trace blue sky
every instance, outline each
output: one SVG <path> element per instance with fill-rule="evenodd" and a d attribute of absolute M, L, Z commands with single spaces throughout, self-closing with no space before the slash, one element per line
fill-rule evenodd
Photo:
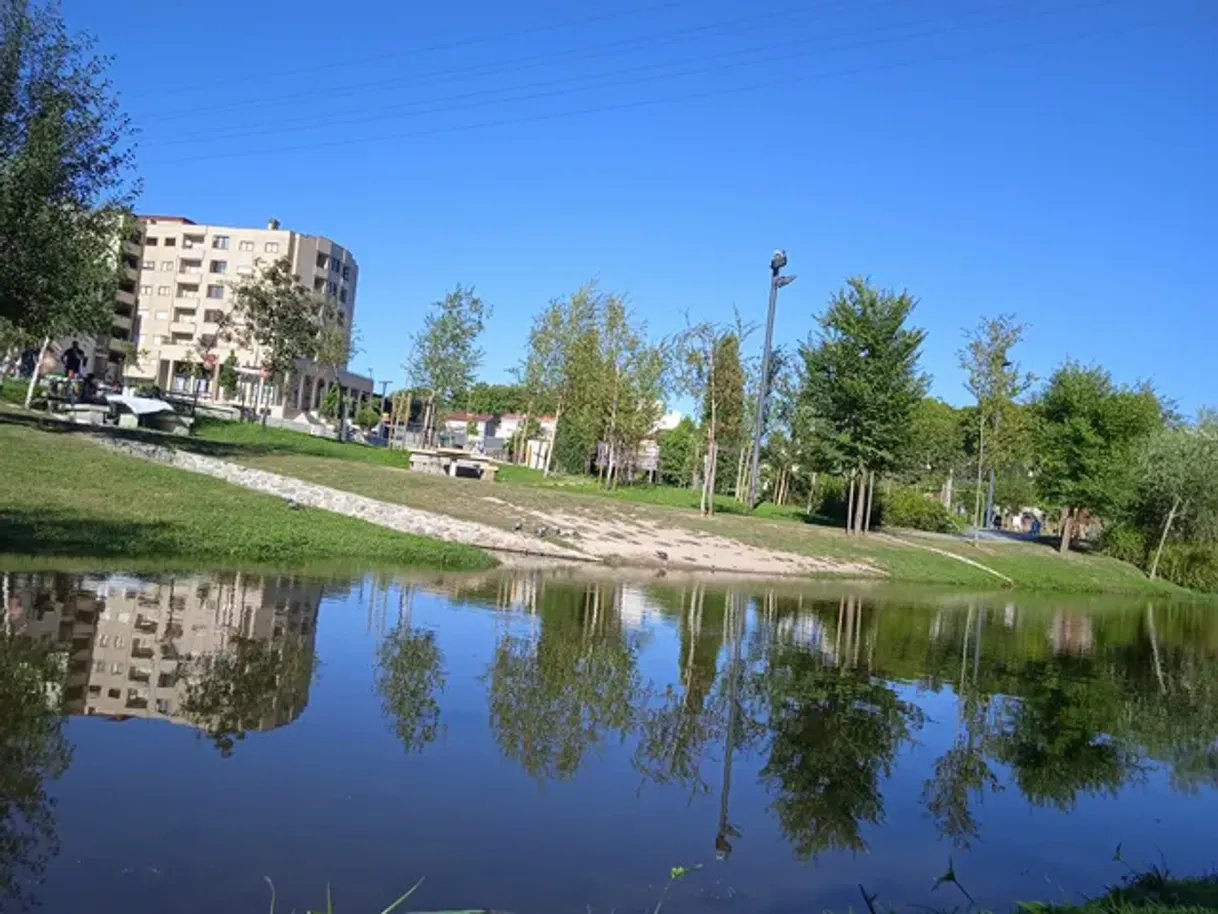
<path fill-rule="evenodd" d="M 70 25 L 91 30 L 114 59 L 113 80 L 140 131 L 141 211 L 181 214 L 202 222 L 258 225 L 273 216 L 295 230 L 326 235 L 353 250 L 362 268 L 356 315 L 365 350 L 351 367 L 397 384 L 424 307 L 458 282 L 474 285 L 495 310 L 485 338 L 487 379 L 503 381 L 519 358 L 533 312 L 590 278 L 626 295 L 657 336 L 680 329 L 687 309 L 697 318 L 731 318 L 733 308 L 763 321 L 770 251 L 784 246 L 799 280 L 782 292 L 775 339 L 789 344 L 801 339 L 845 276 L 861 273 L 920 298 L 915 320 L 930 331 L 922 360 L 940 397 L 965 400 L 956 358 L 962 330 L 984 314 L 1014 312 L 1030 326 L 1019 358 L 1042 378 L 1067 356 L 1108 366 L 1120 381 L 1151 380 L 1186 411 L 1218 400 L 1210 367 L 1218 325 L 1213 276 L 1218 257 L 1218 5 L 1212 0 L 757 0 L 631 0 L 422 3 L 384 0 L 214 0 L 204 3 L 62 1 Z"/>

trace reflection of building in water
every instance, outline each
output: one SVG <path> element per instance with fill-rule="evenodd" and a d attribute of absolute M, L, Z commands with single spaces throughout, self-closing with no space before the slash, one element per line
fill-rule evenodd
<path fill-rule="evenodd" d="M 642 588 L 624 583 L 618 588 L 617 595 L 619 617 L 624 627 L 631 631 L 650 626 L 659 613 L 658 609 L 649 598 L 647 591 Z"/>
<path fill-rule="evenodd" d="M 1093 635 L 1091 618 L 1085 615 L 1059 611 L 1054 616 L 1049 635 L 1055 653 L 1089 654 L 1093 647 Z"/>
<path fill-rule="evenodd" d="M 317 614 L 322 594 L 322 585 L 269 576 L 233 574 L 144 580 L 122 576 L 88 579 L 65 575 L 12 575 L 6 608 L 8 623 L 12 629 L 67 653 L 67 676 L 64 695 L 69 713 L 123 717 L 136 716 L 187 722 L 180 712 L 192 663 L 224 654 L 235 639 L 251 639 L 277 647 L 296 645 L 313 654 Z M 276 720 L 260 721 L 261 730 L 279 726 L 297 717 L 307 701 L 307 690 L 296 707 L 279 709 Z"/>

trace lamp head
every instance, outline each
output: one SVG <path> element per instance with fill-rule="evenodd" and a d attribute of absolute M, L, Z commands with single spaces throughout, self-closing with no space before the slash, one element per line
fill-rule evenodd
<path fill-rule="evenodd" d="M 772 271 L 777 272 L 787 265 L 788 259 L 785 251 L 779 249 L 773 253 L 770 264 Z"/>

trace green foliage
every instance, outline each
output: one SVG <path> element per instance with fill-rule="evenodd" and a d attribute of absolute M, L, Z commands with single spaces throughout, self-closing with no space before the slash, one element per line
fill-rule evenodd
<path fill-rule="evenodd" d="M 358 409 L 354 418 L 355 424 L 362 429 L 367 431 L 379 425 L 382 419 L 381 400 L 377 397 L 373 397 L 363 401 Z"/>
<path fill-rule="evenodd" d="M 880 521 L 885 526 L 944 533 L 959 532 L 959 527 L 949 511 L 941 502 L 914 489 L 897 484 L 877 495 Z"/>
<path fill-rule="evenodd" d="M 181 707 L 184 716 L 207 733 L 224 758 L 232 756 L 237 742 L 244 740 L 247 732 L 272 729 L 296 718 L 306 705 L 317 662 L 310 642 L 295 637 L 285 644 L 273 644 L 261 639 L 233 636 L 225 653 L 204 656 L 196 659 L 186 673 L 187 684 Z"/>
<path fill-rule="evenodd" d="M 937 489 L 943 486 L 950 472 L 959 477 L 963 475 L 966 462 L 964 442 L 967 434 L 964 424 L 965 413 L 936 398 L 924 397 L 918 404 L 913 414 L 902 476 L 908 481 L 921 484 L 924 488 Z"/>
<path fill-rule="evenodd" d="M 1002 470 L 1025 453 L 1028 439 L 1026 426 L 1021 420 L 1025 414 L 1019 411 L 1017 401 L 1031 386 L 1034 380 L 1033 375 L 1022 373 L 1018 363 L 1011 361 L 1011 350 L 1021 342 L 1025 328 L 1011 315 L 1001 315 L 995 318 L 983 318 L 974 330 L 966 334 L 966 345 L 959 353 L 960 365 L 967 375 L 966 387 L 976 399 L 980 422 L 972 427 L 971 433 L 980 439 L 977 452 L 983 469 Z M 982 435 L 981 424 L 986 429 Z"/>
<path fill-rule="evenodd" d="M 1218 545 L 1213 543 L 1183 542 L 1166 543 L 1158 569 L 1158 576 L 1167 581 L 1192 590 L 1209 593 L 1218 593 Z"/>
<path fill-rule="evenodd" d="M 1130 388 L 1116 386 L 1106 370 L 1067 362 L 1053 374 L 1034 406 L 1039 422 L 1039 465 L 1038 484 L 1042 497 L 1052 505 L 1086 509 L 1105 517 L 1117 517 L 1134 499 L 1138 483 L 1138 450 L 1164 423 L 1163 407 L 1150 387 Z"/>
<path fill-rule="evenodd" d="M 1138 527 L 1148 542 L 1156 542 L 1166 529 L 1168 536 L 1198 542 L 1218 541 L 1218 418 L 1204 413 L 1197 425 L 1183 425 L 1164 428 L 1149 437 L 1141 450 L 1136 490 L 1129 513 L 1130 521 Z"/>
<path fill-rule="evenodd" d="M 423 326 L 413 339 L 413 348 L 408 364 L 409 377 L 416 386 L 427 390 L 434 399 L 435 409 L 439 415 L 461 406 L 475 380 L 475 374 L 485 354 L 477 342 L 493 309 L 476 294 L 474 288 L 458 285 L 442 299 L 433 303 L 424 319 Z"/>
<path fill-rule="evenodd" d="M 916 303 L 909 294 L 875 289 L 862 278 L 850 278 L 845 289 L 836 294 L 820 321 L 820 339 L 800 348 L 805 365 L 803 398 L 813 415 L 824 419 L 827 444 L 842 468 L 868 468 L 881 473 L 895 470 L 907 449 L 916 410 L 924 395 L 928 380 L 918 370 L 918 357 L 926 332 L 904 326 Z"/>
<path fill-rule="evenodd" d="M 232 321 L 221 334 L 223 339 L 237 340 L 242 346 L 257 349 L 264 370 L 269 371 L 273 377 L 281 377 L 292 369 L 297 359 L 316 359 L 327 331 L 326 315 L 329 307 L 325 299 L 304 287 L 293 271 L 290 259 L 285 256 L 267 264 L 261 264 L 254 275 L 242 278 L 232 286 Z"/>
<path fill-rule="evenodd" d="M 443 692 L 446 682 L 443 654 L 437 644 L 435 632 L 403 624 L 399 625 L 384 638 L 378 647 L 375 685 L 382 702 L 383 713 L 392 721 L 396 733 L 407 753 L 420 752 L 436 739 L 440 732 L 438 696 Z"/>
<path fill-rule="evenodd" d="M 54 815 L 47 785 L 65 771 L 71 759 L 71 748 L 65 737 L 59 695 L 64 682 L 65 668 L 44 648 L 8 633 L 7 626 L 0 630 L 0 897 L 16 901 L 16 909 L 23 909 L 27 885 L 38 882 L 46 863 L 57 850 Z"/>
<path fill-rule="evenodd" d="M 541 414 L 553 409 L 553 403 L 543 398 L 538 398 L 535 403 L 525 384 L 493 384 L 479 381 L 470 386 L 464 408 L 473 413 L 499 416 L 507 414 L 522 414 L 526 412 Z"/>
<path fill-rule="evenodd" d="M 320 413 L 323 418 L 332 421 L 337 420 L 339 416 L 340 398 L 339 389 L 337 385 L 332 384 L 327 387 L 322 399 L 320 406 Z"/>
<path fill-rule="evenodd" d="M 95 53 L 93 40 L 68 33 L 56 3 L 32 0 L 0 4 L 0 251 L 0 317 L 31 341 L 73 333 L 88 334 L 108 327 L 118 286 L 120 240 L 130 231 L 125 216 L 138 188 L 127 183 L 133 163 L 131 123 L 121 113 L 108 76 L 109 60 Z"/>
<path fill-rule="evenodd" d="M 660 450 L 660 478 L 663 484 L 685 488 L 690 485 L 695 470 L 700 436 L 698 429 L 690 417 L 684 416 L 675 428 L 660 433 L 657 439 Z"/>
<path fill-rule="evenodd" d="M 218 380 L 218 385 L 226 397 L 231 400 L 236 397 L 240 381 L 240 377 L 237 370 L 239 363 L 235 351 L 231 351 L 225 360 L 221 363 Z"/>

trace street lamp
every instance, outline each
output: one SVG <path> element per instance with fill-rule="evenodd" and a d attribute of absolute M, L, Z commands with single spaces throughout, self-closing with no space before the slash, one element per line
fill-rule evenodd
<path fill-rule="evenodd" d="M 765 412 L 768 393 L 773 327 L 778 290 L 794 281 L 795 275 L 781 275 L 781 271 L 787 264 L 788 260 L 785 250 L 775 250 L 770 262 L 771 276 L 768 312 L 756 412 L 749 491 L 749 505 L 750 509 L 756 506 L 759 480 L 759 464 Z"/>

